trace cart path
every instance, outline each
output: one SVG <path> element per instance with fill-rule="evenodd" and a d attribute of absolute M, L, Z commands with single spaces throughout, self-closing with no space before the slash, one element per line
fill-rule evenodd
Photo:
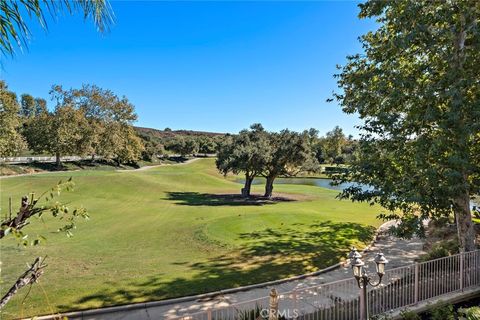
<path fill-rule="evenodd" d="M 330 271 L 316 275 L 294 280 L 287 280 L 281 283 L 272 285 L 267 283 L 255 285 L 254 288 L 228 293 L 220 292 L 216 295 L 189 297 L 154 302 L 143 304 L 114 307 L 92 310 L 84 312 L 75 312 L 68 314 L 69 319 L 98 320 L 137 319 L 141 320 L 160 319 L 175 319 L 179 317 L 213 308 L 217 308 L 248 301 L 263 298 L 269 295 L 271 289 L 275 288 L 280 294 L 335 281 L 352 278 L 352 272 L 349 266 L 343 265 Z M 379 252 L 383 252 L 389 261 L 386 269 L 392 269 L 397 267 L 414 263 L 416 258 L 425 253 L 423 249 L 424 240 L 418 238 L 406 239 L 400 239 L 390 235 L 387 231 L 389 227 L 397 222 L 392 221 L 384 224 L 378 229 L 378 234 L 375 241 L 363 254 L 366 265 L 370 272 L 375 272 L 374 256 Z M 40 317 L 37 319 L 54 319 L 49 317 Z"/>
<path fill-rule="evenodd" d="M 203 158 L 191 158 L 193 159 L 189 159 L 183 162 L 171 164 L 167 164 L 163 163 L 163 164 L 154 165 L 146 166 L 135 169 L 125 169 L 123 170 L 121 169 L 115 171 L 122 172 L 141 171 L 149 170 L 150 169 L 164 166 L 168 166 L 172 165 L 177 166 L 186 165 Z"/>
<path fill-rule="evenodd" d="M 240 292 L 219 295 L 206 301 L 197 300 L 188 302 L 176 303 L 151 308 L 147 309 L 150 315 L 154 314 L 165 319 L 172 318 L 189 313 L 198 312 L 210 308 L 219 307 L 260 298 L 268 296 L 271 289 L 275 288 L 280 294 L 291 291 L 349 278 L 353 277 L 350 266 L 343 266 L 321 274 L 298 280 L 294 280 L 275 285 L 270 285 Z M 400 266 L 412 264 L 418 256 L 425 253 L 423 249 L 424 241 L 418 238 L 408 239 L 400 239 L 388 234 L 387 229 L 397 222 L 392 221 L 384 224 L 380 227 L 376 241 L 364 254 L 364 259 L 365 263 L 372 273 L 375 271 L 375 265 L 372 261 L 378 252 L 383 252 L 389 261 L 386 267 L 388 269 L 392 269 Z"/>

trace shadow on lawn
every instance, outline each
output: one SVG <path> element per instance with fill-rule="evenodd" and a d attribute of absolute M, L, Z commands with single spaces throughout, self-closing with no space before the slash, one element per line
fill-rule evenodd
<path fill-rule="evenodd" d="M 209 292 L 217 290 L 284 278 L 309 272 L 335 264 L 346 255 L 354 240 L 366 243 L 370 241 L 374 234 L 375 228 L 355 223 L 336 223 L 328 221 L 313 224 L 308 226 L 299 224 L 284 229 L 274 230 L 269 228 L 259 231 L 240 234 L 239 237 L 248 241 L 236 253 L 218 255 L 209 259 L 205 262 L 193 262 L 188 265 L 189 272 L 195 273 L 192 278 L 179 277 L 174 280 L 166 281 L 159 275 L 152 276 L 142 281 L 135 281 L 125 282 L 122 288 L 120 282 L 108 284 L 110 289 L 97 292 L 79 299 L 75 305 L 65 306 L 58 306 L 64 310 L 81 308 L 86 304 L 94 303 L 103 306 L 108 306 L 128 303 L 141 300 L 148 301 Z"/>
<path fill-rule="evenodd" d="M 238 194 L 216 194 L 192 192 L 168 192 L 165 200 L 175 201 L 177 205 L 198 206 L 259 206 L 284 202 L 296 201 L 296 200 L 283 197 L 277 197 L 267 198 L 260 196 L 253 196 L 246 198 Z"/>

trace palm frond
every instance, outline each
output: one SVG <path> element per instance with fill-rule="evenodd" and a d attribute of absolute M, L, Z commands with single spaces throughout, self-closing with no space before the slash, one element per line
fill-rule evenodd
<path fill-rule="evenodd" d="M 99 32 L 107 32 L 114 21 L 114 15 L 108 0 L 0 0 L 0 51 L 3 56 L 14 56 L 14 46 L 18 46 L 22 50 L 28 47 L 28 43 L 31 35 L 26 16 L 31 20 L 33 19 L 38 21 L 42 28 L 47 29 L 48 27 L 46 18 L 47 14 L 54 18 L 58 17 L 62 12 L 66 12 L 70 14 L 81 12 L 85 20 L 92 19 Z"/>

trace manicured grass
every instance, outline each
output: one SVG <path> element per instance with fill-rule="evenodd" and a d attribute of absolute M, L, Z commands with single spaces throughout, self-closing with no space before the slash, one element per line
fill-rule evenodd
<path fill-rule="evenodd" d="M 56 184 L 58 180 L 72 176 L 76 184 L 75 192 L 62 194 L 61 200 L 75 206 L 82 205 L 89 210 L 92 220 L 79 222 L 73 239 L 53 232 L 59 224 L 51 219 L 34 221 L 26 230 L 32 236 L 43 234 L 49 241 L 38 247 L 20 248 L 13 239 L 2 239 L 2 294 L 35 256 L 47 255 L 48 266 L 39 284 L 34 285 L 24 304 L 20 305 L 28 289 L 24 289 L 11 302 L 4 312 L 3 318 L 16 317 L 121 304 L 183 296 L 281 278 L 312 271 L 334 264 L 343 257 L 352 243 L 361 247 L 370 241 L 374 227 L 381 223 L 375 218 L 379 208 L 334 199 L 338 192 L 317 187 L 297 185 L 276 185 L 274 192 L 292 201 L 263 202 L 259 200 L 243 201 L 237 197 L 225 195 L 238 193 L 242 186 L 224 178 L 216 172 L 213 159 L 202 159 L 189 164 L 165 166 L 143 171 L 127 172 L 88 170 L 19 177 L 0 180 L 2 215 L 6 210 L 8 196 L 13 196 L 16 206 L 22 194 L 33 191 L 41 192 Z M 262 193 L 262 186 L 254 186 L 254 192 Z"/>

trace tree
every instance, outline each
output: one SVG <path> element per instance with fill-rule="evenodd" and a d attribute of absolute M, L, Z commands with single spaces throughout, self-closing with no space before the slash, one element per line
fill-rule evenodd
<path fill-rule="evenodd" d="M 36 116 L 44 113 L 48 112 L 46 100 L 41 98 L 35 98 L 35 114 Z"/>
<path fill-rule="evenodd" d="M 88 150 L 90 143 L 89 139 L 90 135 L 88 123 L 83 112 L 74 108 L 70 105 L 58 105 L 54 112 L 41 114 L 27 125 L 25 132 L 29 146 L 36 152 L 42 152 L 46 151 L 56 156 L 56 164 L 58 168 L 61 166 L 61 155 L 85 155 Z"/>
<path fill-rule="evenodd" d="M 34 117 L 36 113 L 35 101 L 34 97 L 29 94 L 22 94 L 21 97 L 21 102 L 20 115 L 25 118 L 27 118 Z"/>
<path fill-rule="evenodd" d="M 135 108 L 126 97 L 120 98 L 110 90 L 103 89 L 94 85 L 84 85 L 79 89 L 73 89 L 65 90 L 59 85 L 53 85 L 51 92 L 52 98 L 57 101 L 57 105 L 64 106 L 69 106 L 79 114 L 82 114 L 84 119 L 78 124 L 81 125 L 83 139 L 82 148 L 77 150 L 83 154 L 90 154 L 93 161 L 96 155 L 113 159 L 119 164 L 125 162 L 130 163 L 139 159 L 144 148 L 143 144 L 134 131 L 132 124 L 137 118 L 135 112 Z"/>
<path fill-rule="evenodd" d="M 325 154 L 330 163 L 340 163 L 339 159 L 342 155 L 342 149 L 345 145 L 347 140 L 344 134 L 342 129 L 337 125 L 333 130 L 328 132 L 322 142 L 323 147 L 325 152 Z"/>
<path fill-rule="evenodd" d="M 469 203 L 470 197 L 480 192 L 480 88 L 479 84 L 480 64 L 480 4 L 473 1 L 372 1 L 360 5 L 360 18 L 377 18 L 379 28 L 362 36 L 361 40 L 365 53 L 350 56 L 338 76 L 338 83 L 343 92 L 335 95 L 345 112 L 358 114 L 364 122 L 361 128 L 358 159 L 353 162 L 350 173 L 341 178 L 371 185 L 372 190 L 363 190 L 359 187 L 352 187 L 345 190 L 341 196 L 354 200 L 378 203 L 390 212 L 380 215 L 385 219 L 403 219 L 397 232 L 424 234 L 422 220 L 426 218 L 435 219 L 455 214 L 460 249 L 468 251 L 475 249 L 475 235 Z M 396 214 L 400 209 L 404 214 Z"/>
<path fill-rule="evenodd" d="M 182 155 L 195 155 L 197 152 L 198 154 L 199 147 L 198 143 L 196 139 L 192 137 L 187 137 L 185 140 L 184 148 L 181 152 Z"/>
<path fill-rule="evenodd" d="M 168 144 L 168 149 L 184 157 L 188 155 L 192 155 L 198 152 L 198 144 L 196 140 L 192 137 L 185 137 L 180 135 L 176 135 Z"/>
<path fill-rule="evenodd" d="M 117 122 L 110 122 L 106 124 L 105 132 L 109 133 L 101 136 L 100 144 L 103 154 L 107 157 L 115 160 L 119 166 L 122 163 L 132 163 L 140 159 L 141 155 L 144 150 L 144 146 L 141 140 L 137 135 L 132 126 Z"/>
<path fill-rule="evenodd" d="M 308 144 L 308 134 L 293 132 L 287 129 L 285 129 L 277 133 L 269 133 L 269 155 L 268 160 L 264 167 L 263 166 L 262 174 L 266 179 L 265 192 L 264 196 L 270 198 L 273 192 L 273 184 L 275 179 L 280 176 L 294 176 L 298 174 L 307 160 L 311 158 L 311 150 Z"/>
<path fill-rule="evenodd" d="M 309 157 L 302 166 L 302 171 L 309 172 L 319 172 L 321 169 L 320 163 L 324 162 L 323 156 L 324 152 L 322 143 L 322 139 L 319 138 L 319 130 L 312 128 L 308 129 L 310 130 L 305 130 L 303 133 L 306 137 L 307 144 L 310 151 L 309 153 Z"/>
<path fill-rule="evenodd" d="M 22 150 L 26 148 L 25 142 L 22 136 L 19 132 L 20 125 L 19 112 L 19 108 L 15 93 L 11 92 L 4 81 L 0 81 L 0 157 L 12 156 L 17 154 Z"/>
<path fill-rule="evenodd" d="M 146 161 L 151 161 L 158 160 L 158 157 L 164 155 L 165 151 L 164 146 L 160 142 L 155 139 L 153 139 L 149 136 L 141 135 L 140 137 L 143 141 L 144 149 L 142 152 L 142 159 Z"/>
<path fill-rule="evenodd" d="M 245 173 L 245 183 L 242 192 L 242 196 L 247 197 L 251 195 L 251 185 L 255 176 L 259 175 L 262 171 L 269 158 L 269 145 L 268 134 L 260 124 L 253 124 L 249 130 L 242 130 L 238 135 L 226 137 L 219 145 L 217 155 L 216 165 L 218 170 L 225 175 L 231 172 L 235 174 Z"/>
<path fill-rule="evenodd" d="M 178 135 L 168 141 L 167 145 L 167 149 L 177 154 L 184 155 L 183 153 L 185 149 L 185 138 L 182 136 Z"/>
<path fill-rule="evenodd" d="M 107 0 L 78 0 L 74 1 L 66 0 L 46 0 L 42 1 L 34 0 L 18 0 L 16 1 L 1 1 L 0 12 L 0 50 L 4 56 L 12 56 L 14 53 L 14 45 L 27 47 L 31 34 L 27 21 L 35 17 L 38 21 L 42 28 L 47 29 L 46 11 L 54 18 L 61 15 L 65 11 L 71 14 L 79 11 L 83 14 L 85 19 L 92 18 L 99 31 L 102 32 L 108 29 L 113 20 L 113 13 Z"/>
<path fill-rule="evenodd" d="M 56 90 L 68 96 L 74 104 L 76 108 L 84 112 L 91 129 L 90 146 L 89 154 L 92 154 L 92 159 L 97 155 L 108 157 L 112 157 L 118 160 L 124 158 L 131 162 L 137 160 L 133 155 L 138 155 L 142 148 L 137 146 L 139 139 L 133 137 L 135 134 L 130 127 L 137 118 L 134 107 L 125 96 L 121 98 L 110 90 L 104 89 L 94 85 L 84 85 L 79 89 L 72 89 L 68 91 L 64 91 L 60 86 L 56 86 Z M 120 154 L 128 154 L 131 156 L 125 157 L 119 157 Z M 127 152 L 124 148 L 130 148 L 131 150 Z M 128 146 L 129 142 L 131 142 L 132 146 Z M 118 139 L 115 142 L 113 138 Z"/>
<path fill-rule="evenodd" d="M 215 153 L 217 145 L 215 141 L 212 137 L 206 136 L 201 136 L 197 138 L 198 147 L 198 151 L 199 153 L 203 153 L 205 155 Z"/>

